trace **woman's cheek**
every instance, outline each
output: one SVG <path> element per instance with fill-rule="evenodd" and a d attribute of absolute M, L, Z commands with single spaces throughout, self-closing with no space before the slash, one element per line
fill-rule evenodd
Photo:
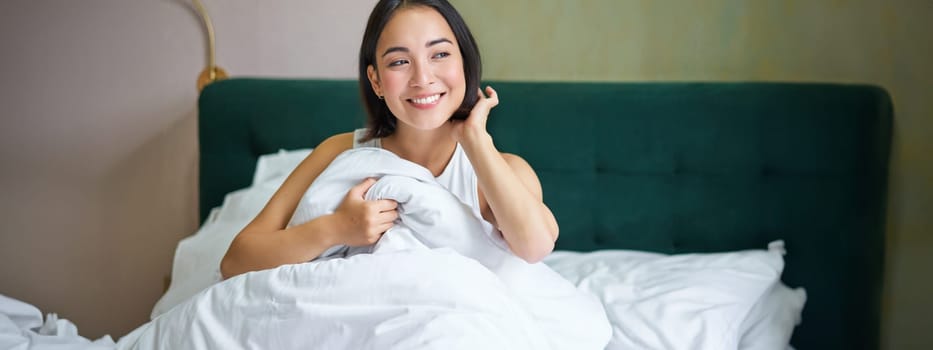
<path fill-rule="evenodd" d="M 382 74 L 382 82 L 385 88 L 391 88 L 395 86 L 399 80 L 401 75 L 400 72 L 388 69 Z"/>

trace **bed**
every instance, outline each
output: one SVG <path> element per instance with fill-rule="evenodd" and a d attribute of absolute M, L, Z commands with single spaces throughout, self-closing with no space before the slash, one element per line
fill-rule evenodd
<path fill-rule="evenodd" d="M 783 314 L 791 328 L 782 330 L 797 349 L 870 349 L 879 347 L 885 234 L 885 201 L 893 109 L 887 92 L 876 86 L 804 83 L 659 83 L 489 82 L 498 92 L 502 103 L 492 111 L 488 128 L 500 150 L 521 155 L 536 169 L 544 190 L 544 199 L 561 224 L 555 253 L 547 262 L 579 287 L 591 282 L 593 275 L 577 278 L 567 275 L 583 271 L 623 275 L 647 259 L 679 259 L 650 273 L 675 275 L 731 293 L 730 286 L 710 269 L 690 269 L 714 259 L 726 259 L 731 264 L 748 264 L 746 254 L 780 253 L 779 284 L 807 300 L 793 311 L 787 304 L 773 304 L 771 312 Z M 330 135 L 362 127 L 364 119 L 355 81 L 240 78 L 209 84 L 199 99 L 200 181 L 200 216 L 206 225 L 216 219 L 219 207 L 230 207 L 231 195 L 256 186 L 259 177 L 272 177 Z M 181 260 L 176 256 L 173 279 L 191 271 L 180 265 L 195 265 L 218 258 Z M 689 322 L 681 320 L 656 327 L 689 334 Z M 703 348 L 671 343 L 660 346 L 631 342 L 632 348 Z M 644 319 L 614 323 L 613 345 L 619 332 Z M 746 306 L 745 311 L 766 308 L 759 299 Z M 629 304 L 618 317 L 630 317 L 638 311 Z M 189 295 L 207 286 L 197 285 L 180 294 Z M 774 328 L 763 322 L 757 328 L 766 331 Z M 746 314 L 742 328 L 754 322 Z M 744 345 L 737 348 L 776 348 Z M 666 310 L 664 304 L 650 310 Z"/>

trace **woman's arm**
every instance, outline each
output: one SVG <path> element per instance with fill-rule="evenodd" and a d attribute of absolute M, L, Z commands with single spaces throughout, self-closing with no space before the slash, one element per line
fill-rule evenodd
<path fill-rule="evenodd" d="M 224 279 L 243 273 L 312 260 L 329 247 L 340 244 L 353 245 L 362 245 L 374 243 L 397 217 L 394 201 L 364 201 L 363 195 L 375 181 L 367 180 L 352 188 L 333 214 L 321 216 L 303 224 L 287 228 L 287 224 L 309 186 L 340 153 L 352 147 L 352 134 L 348 133 L 334 136 L 324 141 L 292 172 L 258 215 L 236 236 L 222 260 L 220 270 Z"/>
<path fill-rule="evenodd" d="M 542 189 L 539 181 L 531 166 L 519 156 L 500 153 L 496 148 L 491 137 L 485 129 L 485 123 L 489 110 L 498 103 L 498 98 L 494 90 L 487 88 L 488 98 L 481 98 L 468 119 L 456 127 L 455 134 L 463 146 L 476 172 L 479 184 L 481 204 L 488 203 L 488 211 L 483 212 L 484 217 L 496 225 L 514 253 L 530 263 L 538 262 L 552 251 L 558 235 L 558 225 L 551 211 L 542 201 Z"/>

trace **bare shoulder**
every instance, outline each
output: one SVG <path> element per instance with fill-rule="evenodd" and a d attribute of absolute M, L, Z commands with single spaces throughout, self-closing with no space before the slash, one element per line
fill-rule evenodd
<path fill-rule="evenodd" d="M 534 194 L 540 197 L 542 192 L 541 185 L 536 173 L 529 163 L 524 159 L 517 155 L 509 153 L 501 152 L 502 157 L 522 183 L 524 184 L 526 188 Z"/>
<path fill-rule="evenodd" d="M 321 150 L 326 153 L 334 153 L 332 152 L 340 153 L 353 147 L 353 132 L 347 132 L 334 135 L 321 142 L 315 149 L 315 151 Z"/>
<path fill-rule="evenodd" d="M 506 162 L 514 171 L 521 172 L 530 172 L 534 175 L 534 171 L 530 165 L 526 160 L 519 156 L 514 154 L 502 152 L 500 154 Z"/>
<path fill-rule="evenodd" d="M 320 143 L 299 166 L 299 168 L 304 167 L 310 164 L 316 164 L 315 168 L 328 165 L 335 158 L 341 153 L 353 147 L 353 133 L 342 133 L 331 136 Z"/>
<path fill-rule="evenodd" d="M 342 133 L 331 136 L 320 143 L 299 165 L 294 171 L 292 177 L 299 179 L 300 186 L 305 188 L 340 154 L 353 147 L 353 133 Z"/>
<path fill-rule="evenodd" d="M 243 232 L 255 229 L 262 232 L 284 228 L 295 209 L 302 195 L 306 192 L 310 185 L 339 154 L 353 147 L 353 133 L 342 133 L 330 137 L 322 142 L 293 170 L 263 209 Z"/>

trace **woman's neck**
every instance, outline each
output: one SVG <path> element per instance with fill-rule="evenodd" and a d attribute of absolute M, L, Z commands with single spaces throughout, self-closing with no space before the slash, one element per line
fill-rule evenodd
<path fill-rule="evenodd" d="M 432 131 L 424 131 L 405 128 L 400 126 L 393 134 L 381 139 L 382 148 L 392 152 L 402 158 L 420 165 L 426 168 L 435 176 L 439 176 L 446 167 L 452 157 L 456 147 L 447 125 Z"/>

